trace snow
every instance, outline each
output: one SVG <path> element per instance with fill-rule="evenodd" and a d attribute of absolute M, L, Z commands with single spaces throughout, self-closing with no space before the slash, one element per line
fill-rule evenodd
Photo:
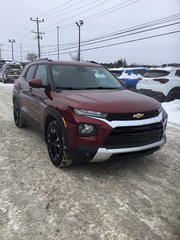
<path fill-rule="evenodd" d="M 176 124 L 180 125 L 180 100 L 176 99 L 176 100 L 170 102 L 166 102 L 162 103 L 163 108 L 165 109 L 168 114 L 168 124 Z M 13 85 L 14 84 L 6 84 L 0 83 L 0 89 L 10 89 L 8 90 L 12 91 Z"/>
<path fill-rule="evenodd" d="M 180 100 L 177 99 L 171 102 L 166 102 L 162 103 L 163 108 L 165 109 L 168 114 L 168 123 L 172 123 L 179 124 L 180 126 Z"/>

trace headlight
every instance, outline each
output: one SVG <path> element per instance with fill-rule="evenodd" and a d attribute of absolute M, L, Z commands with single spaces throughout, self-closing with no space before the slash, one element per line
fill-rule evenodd
<path fill-rule="evenodd" d="M 163 109 L 161 105 L 159 109 L 158 110 L 158 114 L 159 112 L 160 114 Z"/>
<path fill-rule="evenodd" d="M 167 123 L 168 119 L 168 115 L 167 112 L 163 109 L 163 114 L 162 119 L 165 130 L 166 128 Z"/>
<path fill-rule="evenodd" d="M 84 135 L 84 137 L 91 136 L 95 135 L 97 131 L 96 127 L 94 125 L 86 123 L 79 123 L 78 126 L 78 135 L 83 137 Z"/>
<path fill-rule="evenodd" d="M 107 113 L 100 112 L 92 111 L 82 109 L 78 109 L 77 108 L 73 109 L 73 112 L 78 115 L 87 116 L 97 117 L 101 118 L 105 118 L 107 115 Z"/>

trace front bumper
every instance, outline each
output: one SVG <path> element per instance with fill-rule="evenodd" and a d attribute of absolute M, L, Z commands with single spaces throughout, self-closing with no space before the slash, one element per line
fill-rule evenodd
<path fill-rule="evenodd" d="M 119 157 L 131 156 L 146 155 L 155 151 L 159 150 L 165 144 L 166 140 L 164 137 L 161 141 L 151 144 L 139 147 L 126 148 L 114 149 L 99 148 L 96 154 L 92 160 L 90 161 L 93 162 L 102 162 L 114 157 L 112 156 L 121 158 Z"/>
<path fill-rule="evenodd" d="M 164 145 L 166 141 L 165 130 L 167 121 L 163 120 L 163 111 L 161 111 L 159 115 L 155 117 L 139 120 L 126 120 L 128 121 L 121 120 L 113 121 L 109 121 L 105 119 L 99 119 L 92 117 L 88 117 L 88 121 L 99 125 L 99 129 L 97 136 L 85 137 L 76 137 L 76 131 L 68 131 L 75 134 L 70 135 L 70 139 L 74 141 L 69 142 L 67 149 L 70 157 L 73 161 L 94 162 L 101 162 L 106 161 L 113 158 L 120 158 L 146 155 L 153 152 L 158 150 Z"/>
<path fill-rule="evenodd" d="M 93 148 L 95 147 L 82 146 L 75 149 L 70 149 L 69 152 L 70 156 L 73 161 L 92 162 L 102 162 L 106 161 L 110 159 L 117 158 L 131 157 L 144 156 L 148 154 L 152 153 L 158 150 L 163 147 L 166 142 L 166 137 L 164 136 L 160 141 L 150 144 L 142 146 L 137 147 L 125 148 L 110 149 L 106 148 Z"/>

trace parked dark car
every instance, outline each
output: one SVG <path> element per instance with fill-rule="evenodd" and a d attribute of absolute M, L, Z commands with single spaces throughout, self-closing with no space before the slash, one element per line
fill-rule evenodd
<path fill-rule="evenodd" d="M 48 60 L 39 60 L 26 66 L 19 79 L 15 80 L 13 91 L 13 102 L 14 120 L 17 127 L 24 127 L 30 124 L 37 127 L 43 134 L 46 142 L 49 155 L 52 162 L 56 166 L 61 167 L 70 165 L 74 161 L 80 161 L 99 162 L 114 158 L 118 158 L 128 156 L 137 156 L 149 154 L 159 149 L 165 144 L 166 140 L 165 132 L 167 120 L 167 115 L 159 102 L 149 97 L 126 90 L 112 74 L 100 65 L 91 63 L 54 61 Z"/>

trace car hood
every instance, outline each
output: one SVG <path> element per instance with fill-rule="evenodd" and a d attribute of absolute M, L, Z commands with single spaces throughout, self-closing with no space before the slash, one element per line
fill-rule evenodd
<path fill-rule="evenodd" d="M 159 102 L 149 97 L 136 93 L 126 90 L 62 90 L 64 91 L 54 93 L 53 98 L 62 103 L 63 102 L 70 107 L 88 110 L 95 111 L 114 113 L 140 112 L 151 111 L 158 109 L 160 106 Z"/>

